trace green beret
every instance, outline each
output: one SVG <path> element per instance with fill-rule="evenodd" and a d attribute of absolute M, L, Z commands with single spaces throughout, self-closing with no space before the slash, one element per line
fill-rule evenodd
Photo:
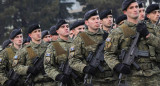
<path fill-rule="evenodd" d="M 21 29 L 14 29 L 11 33 L 9 38 L 12 39 L 14 39 L 17 35 L 22 34 Z"/>
<path fill-rule="evenodd" d="M 40 24 L 33 24 L 31 25 L 30 25 L 28 30 L 28 34 L 37 29 L 41 29 Z"/>
<path fill-rule="evenodd" d="M 122 11 L 126 10 L 131 3 L 136 2 L 138 1 L 134 0 L 124 0 L 122 4 Z"/>
<path fill-rule="evenodd" d="M 79 26 L 82 25 L 84 25 L 84 20 L 79 20 L 77 21 L 76 21 L 70 25 L 70 30 L 74 29 Z"/>
<path fill-rule="evenodd" d="M 94 10 L 91 10 L 85 13 L 84 18 L 84 20 L 88 20 L 90 17 L 98 15 L 98 10 L 96 9 L 92 9 Z"/>
<path fill-rule="evenodd" d="M 108 9 L 103 11 L 100 13 L 100 17 L 101 21 L 102 19 L 107 17 L 108 15 L 112 15 L 112 10 L 110 9 Z"/>

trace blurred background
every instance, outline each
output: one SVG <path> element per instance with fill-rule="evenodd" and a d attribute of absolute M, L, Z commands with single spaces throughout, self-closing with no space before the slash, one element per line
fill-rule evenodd
<path fill-rule="evenodd" d="M 83 19 L 84 13 L 89 10 L 92 9 L 97 8 L 99 11 L 100 12 L 103 10 L 108 9 L 112 9 L 113 13 L 113 17 L 116 18 L 120 15 L 122 14 L 121 7 L 123 0 L 0 0 L 0 41 L 0 45 L 2 44 L 4 40 L 8 39 L 9 37 L 10 32 L 14 29 L 21 28 L 23 31 L 24 37 L 27 37 L 27 30 L 29 25 L 35 23 L 40 23 L 42 28 L 42 30 L 47 29 L 48 29 L 53 25 L 55 25 L 58 20 L 61 19 L 65 19 L 69 21 L 70 22 L 80 19 Z M 151 4 L 156 3 L 160 3 L 160 0 L 138 0 L 145 3 L 146 7 Z"/>

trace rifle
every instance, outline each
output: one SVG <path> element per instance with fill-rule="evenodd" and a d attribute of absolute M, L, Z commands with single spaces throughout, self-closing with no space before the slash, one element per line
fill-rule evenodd
<path fill-rule="evenodd" d="M 43 74 L 45 74 L 43 63 L 44 58 L 42 56 L 44 56 L 44 54 L 41 55 L 41 57 L 37 57 L 34 59 L 33 60 L 33 67 L 37 68 L 36 69 L 36 71 L 38 71 L 37 75 L 41 72 Z M 26 83 L 31 86 L 33 86 L 33 85 L 32 81 L 30 84 L 29 80 L 32 79 L 30 78 L 36 75 L 32 75 L 30 72 L 27 76 L 27 80 L 26 78 L 25 83 Z"/>
<path fill-rule="evenodd" d="M 139 56 L 148 57 L 149 56 L 149 52 L 148 51 L 144 51 L 138 50 L 137 46 L 140 34 L 137 32 L 135 36 L 134 36 L 130 38 L 134 39 L 132 42 L 131 46 L 128 51 L 128 52 L 125 50 L 123 48 L 119 57 L 119 59 L 123 60 L 122 63 L 128 65 L 130 67 L 132 65 L 138 70 L 140 70 L 141 69 L 139 65 L 135 62 L 135 58 Z M 120 86 L 122 75 L 122 73 L 120 73 L 119 77 L 119 81 L 118 86 Z"/>
<path fill-rule="evenodd" d="M 74 77 L 72 78 L 76 79 L 79 77 L 74 73 L 73 69 L 69 66 L 68 60 L 64 63 L 62 62 L 59 68 L 62 73 L 70 77 Z M 63 83 L 61 81 L 59 86 L 63 86 Z"/>
<path fill-rule="evenodd" d="M 89 54 L 87 58 L 86 59 L 86 60 L 88 64 L 89 65 L 95 68 L 95 69 L 99 68 L 97 69 L 101 72 L 104 72 L 104 70 L 101 66 L 101 64 L 104 60 L 104 51 L 105 41 L 101 42 L 103 43 L 98 44 L 97 48 L 95 53 L 91 52 L 89 52 Z M 84 84 L 87 85 L 93 86 L 92 85 L 92 75 L 90 78 L 90 83 L 87 83 L 88 75 L 89 74 L 85 74 L 84 80 Z"/>
<path fill-rule="evenodd" d="M 16 73 L 15 72 L 13 69 L 10 69 L 7 75 L 8 79 L 13 81 L 15 83 L 8 83 L 7 86 L 15 86 L 15 85 L 20 77 L 20 75 Z"/>

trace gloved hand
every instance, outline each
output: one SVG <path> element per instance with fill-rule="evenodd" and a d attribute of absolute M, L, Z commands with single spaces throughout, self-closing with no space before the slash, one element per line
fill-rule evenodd
<path fill-rule="evenodd" d="M 35 75 L 39 72 L 38 71 L 35 67 L 29 66 L 27 73 L 27 74 L 31 73 L 31 74 Z"/>
<path fill-rule="evenodd" d="M 125 74 L 129 74 L 131 71 L 129 66 L 125 64 L 121 63 L 120 63 L 118 64 L 114 67 L 114 70 L 119 73 Z"/>
<path fill-rule="evenodd" d="M 96 69 L 94 67 L 90 66 L 85 66 L 83 70 L 84 73 L 89 73 L 87 74 L 95 75 L 96 71 Z"/>
<path fill-rule="evenodd" d="M 144 38 L 149 34 L 149 30 L 148 32 L 147 27 L 145 23 L 139 23 L 136 27 L 137 32 L 139 32 L 141 37 L 145 37 Z"/>
<path fill-rule="evenodd" d="M 55 80 L 58 81 L 63 82 L 61 83 L 66 84 L 70 82 L 70 77 L 66 75 L 63 74 L 59 74 L 57 75 Z"/>
<path fill-rule="evenodd" d="M 9 80 L 5 81 L 5 82 L 3 86 L 15 86 L 16 82 L 17 81 L 12 80 Z"/>

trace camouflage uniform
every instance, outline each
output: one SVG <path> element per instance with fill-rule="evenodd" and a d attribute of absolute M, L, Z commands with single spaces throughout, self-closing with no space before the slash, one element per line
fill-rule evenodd
<path fill-rule="evenodd" d="M 67 57 L 66 54 L 67 56 L 67 51 L 69 50 L 71 42 L 72 42 L 71 38 L 68 38 L 70 39 L 66 41 L 62 39 L 58 38 L 58 40 L 50 43 L 46 51 L 44 59 L 44 64 L 45 70 L 48 76 L 54 80 L 55 80 L 56 76 L 61 73 L 62 73 L 59 69 L 59 68 L 61 64 L 61 63 L 65 63 L 66 59 L 67 61 Z M 57 85 L 59 84 L 57 81 Z M 75 82 L 74 85 L 72 86 L 75 86 Z"/>
<path fill-rule="evenodd" d="M 32 62 L 35 57 L 39 57 L 43 54 L 44 54 L 47 47 L 46 44 L 45 45 L 42 41 L 40 44 L 35 44 L 35 43 L 31 41 L 30 44 L 27 45 L 18 52 L 17 52 L 15 56 L 12 64 L 14 67 L 15 72 L 21 75 L 22 75 L 26 76 L 27 74 L 27 73 L 29 66 L 32 66 L 33 65 Z M 46 75 L 46 74 L 39 73 L 36 77 L 32 78 L 33 80 L 34 85 L 37 86 L 52 86 L 54 85 L 54 81 L 52 80 L 47 76 Z"/>
<path fill-rule="evenodd" d="M 158 76 L 157 76 L 160 72 L 160 71 L 157 65 L 157 62 L 155 62 L 159 59 L 151 55 L 152 52 L 156 53 L 155 52 L 155 50 L 152 50 L 150 47 L 156 47 L 159 49 L 160 47 L 159 42 L 160 44 L 160 39 L 158 38 L 154 28 L 152 26 L 150 29 L 148 24 L 147 26 L 150 33 L 150 37 L 146 39 L 142 38 L 140 40 L 138 44 L 138 49 L 140 50 L 149 51 L 150 56 L 148 57 L 140 57 L 135 59 L 135 61 L 141 68 L 141 70 L 137 71 L 136 68 L 135 68 L 131 66 L 132 71 L 131 72 L 125 79 L 125 82 L 130 86 L 158 86 L 158 80 L 157 82 Z M 108 37 L 106 42 L 105 51 L 105 61 L 108 63 L 109 67 L 113 69 L 119 62 L 118 59 L 118 55 L 120 54 L 120 50 L 124 49 L 127 50 L 128 50 L 128 47 L 130 47 L 131 40 L 130 36 L 135 35 L 136 28 L 136 24 L 130 23 L 132 22 L 124 21 L 124 24 L 123 24 L 114 30 Z M 155 34 L 152 33 L 154 32 Z M 151 51 L 149 50 L 151 49 Z"/>
<path fill-rule="evenodd" d="M 0 76 L 1 76 L 0 82 L 1 80 L 1 84 L 3 84 L 7 79 L 8 81 L 7 76 L 8 71 L 9 73 L 9 69 L 12 69 L 12 64 L 13 58 L 16 53 L 16 52 L 19 50 L 15 48 L 13 44 L 12 46 L 9 47 L 4 49 L 1 53 L 0 55 L 1 61 L 0 66 L 1 70 L 0 74 L 1 72 Z M 22 81 L 21 85 L 20 83 L 18 84 L 15 85 L 18 86 L 22 85 L 23 81 Z"/>
<path fill-rule="evenodd" d="M 103 37 L 102 37 L 104 33 L 103 30 L 99 29 L 100 30 L 96 33 L 93 33 L 89 31 L 86 28 L 86 32 L 83 32 L 79 34 L 78 35 L 73 42 L 72 46 L 71 44 L 71 49 L 70 54 L 72 58 L 69 59 L 69 63 L 72 68 L 81 73 L 83 73 L 83 70 L 84 68 L 87 64 L 86 59 L 90 51 L 91 51 L 95 52 L 96 48 L 99 43 L 103 41 Z M 95 76 L 93 76 L 93 80 L 92 81 L 94 86 L 115 86 L 115 84 L 116 78 L 113 77 L 113 73 L 106 63 L 107 62 L 103 62 L 101 65 L 105 71 L 106 72 L 101 73 L 98 69 L 96 72 Z M 88 36 L 86 37 L 82 37 L 81 34 L 85 34 Z M 89 37 L 89 39 L 86 38 Z M 84 41 L 87 40 L 87 42 Z M 92 40 L 92 44 L 91 42 Z"/>

